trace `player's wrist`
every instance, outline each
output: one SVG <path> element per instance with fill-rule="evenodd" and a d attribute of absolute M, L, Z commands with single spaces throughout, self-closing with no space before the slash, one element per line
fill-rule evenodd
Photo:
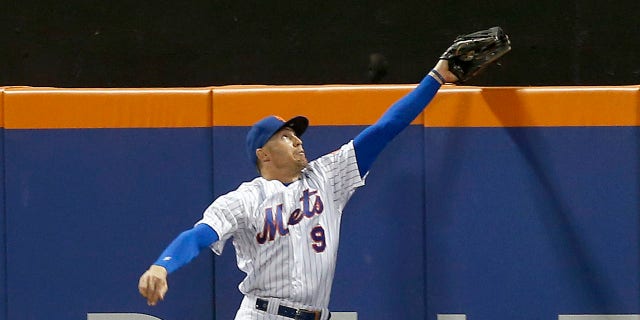
<path fill-rule="evenodd" d="M 442 85 L 446 82 L 446 81 L 443 75 L 434 68 L 429 73 L 432 77 Z"/>
<path fill-rule="evenodd" d="M 168 273 L 167 269 L 163 266 L 155 264 L 151 265 L 148 271 L 153 274 L 161 276 L 166 277 Z"/>

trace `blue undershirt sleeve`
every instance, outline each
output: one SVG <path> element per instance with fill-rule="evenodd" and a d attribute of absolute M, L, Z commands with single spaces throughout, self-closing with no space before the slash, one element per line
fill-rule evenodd
<path fill-rule="evenodd" d="M 216 232 L 207 224 L 199 224 L 191 229 L 183 232 L 171 242 L 167 248 L 161 254 L 154 264 L 164 267 L 169 274 L 176 270 L 185 265 L 196 257 L 202 250 L 218 240 L 219 238 Z"/>
<path fill-rule="evenodd" d="M 431 101 L 441 86 L 431 75 L 427 75 L 418 85 L 415 89 L 393 104 L 381 117 L 376 123 L 366 128 L 354 138 L 354 147 L 361 178 L 367 173 L 373 163 L 385 146 L 413 121 Z"/>

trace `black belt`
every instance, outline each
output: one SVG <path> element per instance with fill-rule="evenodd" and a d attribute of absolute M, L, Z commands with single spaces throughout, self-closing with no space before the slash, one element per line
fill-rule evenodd
<path fill-rule="evenodd" d="M 321 311 L 313 311 L 302 309 L 298 309 L 280 305 L 277 313 L 278 315 L 290 318 L 297 320 L 321 320 Z M 259 310 L 266 312 L 268 307 L 269 301 L 257 297 L 255 307 Z"/>

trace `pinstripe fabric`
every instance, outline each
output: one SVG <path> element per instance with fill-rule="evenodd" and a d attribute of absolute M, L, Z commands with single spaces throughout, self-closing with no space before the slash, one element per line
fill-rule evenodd
<path fill-rule="evenodd" d="M 268 181 L 261 177 L 244 183 L 237 189 L 216 199 L 207 209 L 198 223 L 207 223 L 218 233 L 221 239 L 210 247 L 217 254 L 221 254 L 226 241 L 231 238 L 236 251 L 237 265 L 247 275 L 238 288 L 247 296 L 281 299 L 283 304 L 292 307 L 327 311 L 336 262 L 342 211 L 355 189 L 365 184 L 358 170 L 352 141 L 335 151 L 311 162 L 302 172 L 300 179 L 287 186 L 276 180 Z M 265 319 L 282 319 L 276 316 L 270 317 L 262 312 L 251 310 L 242 311 L 242 306 L 236 319 L 256 319 L 255 314 L 264 314 Z"/>

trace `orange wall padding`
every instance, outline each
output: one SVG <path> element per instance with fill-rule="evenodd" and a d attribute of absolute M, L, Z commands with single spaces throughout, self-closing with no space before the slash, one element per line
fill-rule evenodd
<path fill-rule="evenodd" d="M 3 88 L 3 103 L 0 114 L 6 129 L 69 128 L 124 128 L 175 127 L 248 126 L 267 115 L 274 114 L 287 118 L 297 115 L 306 115 L 314 125 L 371 125 L 394 102 L 412 89 L 416 85 L 327 85 L 323 86 L 231 86 L 204 88 L 124 89 L 72 89 L 12 87 Z M 476 87 L 445 85 L 438 93 L 427 109 L 412 123 L 429 127 L 509 127 L 532 126 L 640 126 L 640 86 L 598 87 Z"/>
<path fill-rule="evenodd" d="M 0 127 L 3 128 L 4 128 L 4 88 L 2 87 L 0 87 Z"/>
<path fill-rule="evenodd" d="M 330 85 L 326 86 L 312 86 L 248 87 L 236 86 L 218 88 L 214 89 L 214 126 L 249 126 L 265 116 L 272 114 L 288 118 L 298 115 L 304 115 L 308 117 L 313 125 L 365 125 L 374 123 L 389 106 L 416 86 L 388 85 L 365 86 L 351 85 Z M 420 117 L 413 124 L 422 124 Z"/>
<path fill-rule="evenodd" d="M 520 127 L 545 126 L 640 126 L 640 86 L 621 86 L 619 87 L 535 87 L 513 88 L 494 87 L 488 88 L 454 88 L 441 90 L 432 104 L 425 113 L 425 126 L 434 127 Z"/>
<path fill-rule="evenodd" d="M 211 88 L 177 89 L 66 89 L 44 88 L 18 88 L 5 90 L 5 128 L 10 129 L 41 128 L 135 128 L 164 127 L 208 127 L 212 125 Z"/>

